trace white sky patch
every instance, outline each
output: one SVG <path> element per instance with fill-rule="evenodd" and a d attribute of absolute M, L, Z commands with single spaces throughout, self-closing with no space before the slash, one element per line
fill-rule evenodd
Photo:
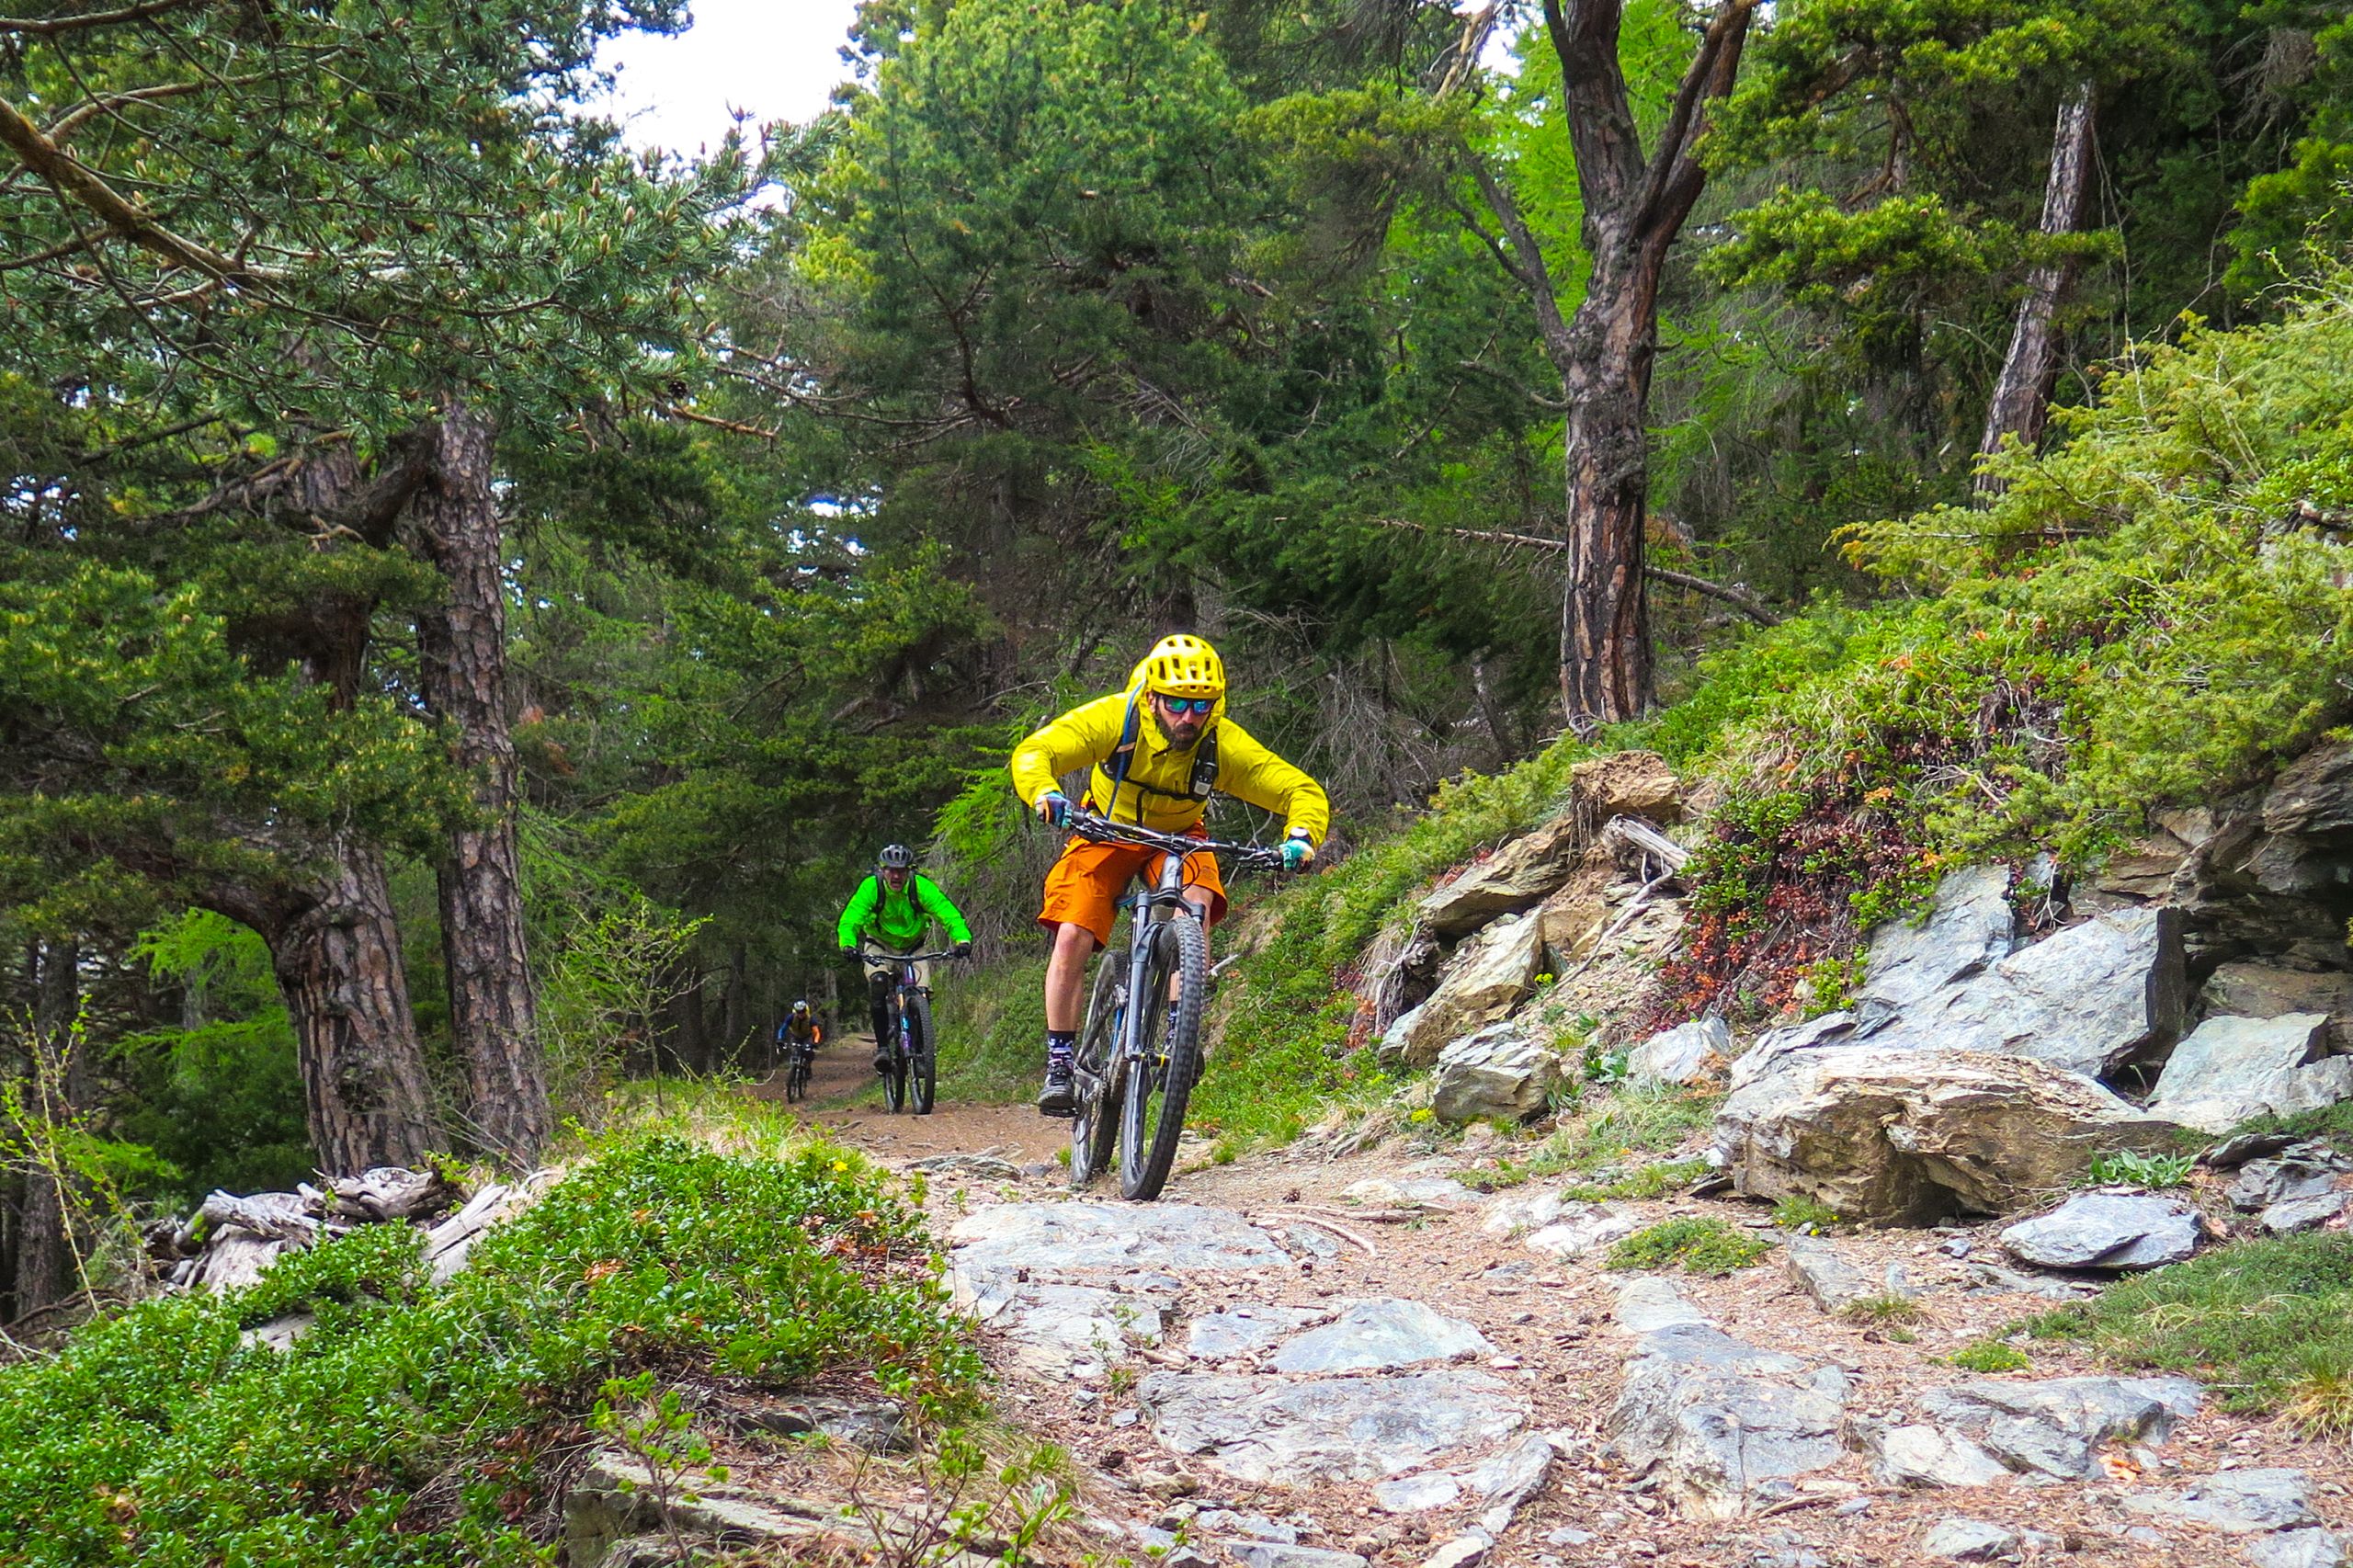
<path fill-rule="evenodd" d="M 690 156 L 718 145 L 738 108 L 750 114 L 749 129 L 769 121 L 805 122 L 826 109 L 831 90 L 850 74 L 838 54 L 855 14 L 855 0 L 694 0 L 694 26 L 676 37 L 628 33 L 605 44 L 598 63 L 620 73 L 616 91 L 601 108 L 622 122 L 629 142 L 642 148 L 654 146 Z"/>

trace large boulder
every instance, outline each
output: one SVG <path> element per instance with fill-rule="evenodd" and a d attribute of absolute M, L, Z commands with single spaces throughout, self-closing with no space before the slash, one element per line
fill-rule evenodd
<path fill-rule="evenodd" d="M 2149 1104 L 2149 1113 L 2218 1135 L 2256 1116 L 2290 1114 L 2353 1098 L 2353 1057 L 2324 1055 L 2330 1020 L 2324 1013 L 2290 1013 L 2269 1018 L 2211 1017 L 2180 1043 L 2168 1060 Z"/>
<path fill-rule="evenodd" d="M 1787 1056 L 1779 1068 L 1734 1089 L 1719 1112 L 1714 1139 L 1738 1191 L 1765 1199 L 1802 1196 L 1824 1203 L 1849 1220 L 1922 1223 L 1961 1211 L 2002 1212 L 2040 1192 L 2068 1186 L 2083 1174 L 2094 1153 L 2109 1149 L 2167 1149 L 2176 1136 L 2174 1125 L 2151 1119 L 2084 1075 L 2021 1057 L 1961 1051 L 1890 1051 L 1874 1045 L 1829 1046 Z"/>
<path fill-rule="evenodd" d="M 1859 1010 L 1855 1036 L 1883 1049 L 1984 1051 L 2028 1057 L 2089 1076 L 2102 1075 L 2174 1042 L 2182 1020 L 2186 988 L 2178 915 L 2165 907 L 2121 910 L 2075 925 L 1987 965 L 1982 971 L 1901 1004 L 1880 1006 L 1874 1018 Z M 1904 933 L 1899 949 L 1908 957 L 1917 953 L 1913 933 Z M 1932 972 L 1915 968 L 1913 982 L 1925 982 Z"/>
<path fill-rule="evenodd" d="M 1582 840 L 1574 814 L 1566 812 L 1513 841 L 1487 859 L 1474 864 L 1423 900 L 1416 914 L 1419 927 L 1437 938 L 1450 939 L 1476 931 L 1501 915 L 1520 913 L 1537 904 L 1566 882 L 1575 866 Z"/>
<path fill-rule="evenodd" d="M 1461 946 L 1443 970 L 1438 987 L 1427 1000 L 1398 1018 L 1380 1041 L 1379 1057 L 1389 1065 L 1419 1067 L 1432 1064 L 1449 1042 L 1508 1014 L 1532 991 L 1542 963 L 1543 947 L 1539 923 L 1529 918 L 1503 917 Z"/>
<path fill-rule="evenodd" d="M 1532 1037 L 1525 1025 L 1506 1019 L 1449 1043 L 1438 1054 L 1432 1082 L 1431 1109 L 1440 1120 L 1457 1124 L 1493 1117 L 1522 1121 L 1544 1110 L 1563 1078 L 1559 1054 Z"/>

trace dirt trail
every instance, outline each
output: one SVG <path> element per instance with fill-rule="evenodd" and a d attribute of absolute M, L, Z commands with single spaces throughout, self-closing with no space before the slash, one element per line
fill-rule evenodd
<path fill-rule="evenodd" d="M 1779 1244 L 1763 1207 L 1718 1198 L 1583 1205 L 1531 1185 L 1483 1194 L 1508 1148 L 1403 1135 L 1346 1157 L 1313 1142 L 1217 1166 L 1206 1142 L 1188 1142 L 1163 1203 L 1124 1205 L 1107 1182 L 1074 1195 L 1056 1157 L 1067 1131 L 1024 1106 L 947 1105 L 926 1119 L 850 1102 L 868 1084 L 870 1048 L 857 1039 L 822 1056 L 813 1119 L 886 1165 L 961 1153 L 975 1160 L 930 1182 L 934 1224 L 951 1245 L 961 1301 L 977 1312 L 1007 1415 L 1074 1456 L 1088 1528 L 1069 1560 L 1177 1545 L 1201 1563 L 1261 1568 L 1829 1568 L 1934 1561 L 1974 1528 L 1997 1560 L 2188 1568 L 2222 1563 L 2336 1563 L 2321 1523 L 2347 1518 L 2343 1456 L 2203 1404 L 2091 1454 L 2076 1474 L 1993 1469 L 1966 1484 L 1922 1484 L 1878 1457 L 1889 1429 L 1915 1430 L 1964 1383 L 2025 1400 L 2112 1373 L 2071 1342 L 2034 1342 L 2029 1370 L 1984 1380 L 1948 1364 L 1951 1352 L 2053 1303 L 1981 1283 L 1953 1254 L 1994 1256 L 1989 1231 L 1847 1234 L 1831 1244 L 1855 1269 L 1904 1280 L 1913 1315 L 1883 1320 L 1828 1314 L 1802 1291 L 1779 1246 L 1763 1264 L 1717 1278 L 1607 1270 L 1608 1239 L 1669 1218 L 1708 1215 Z M 2286 1467 L 2303 1492 L 2264 1528 L 2234 1535 L 2167 1511 L 2198 1483 Z M 1739 1473 L 1711 1497 L 1703 1473 L 1729 1419 L 1734 1468 L 1785 1466 L 1786 1481 Z M 1629 1428 L 1648 1417 L 1670 1452 L 1645 1454 Z M 1595 1226 L 1604 1239 L 1581 1249 L 1563 1227 Z"/>

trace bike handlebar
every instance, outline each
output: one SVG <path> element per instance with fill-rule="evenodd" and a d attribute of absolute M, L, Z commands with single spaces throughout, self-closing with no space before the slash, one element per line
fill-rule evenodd
<path fill-rule="evenodd" d="M 1181 855 L 1205 852 L 1233 856 L 1240 869 L 1271 871 L 1282 869 L 1281 850 L 1270 846 L 1210 839 L 1188 835 L 1165 833 L 1127 823 L 1118 823 L 1089 811 L 1073 811 L 1066 826 L 1074 835 L 1098 843 L 1121 844 Z"/>
<path fill-rule="evenodd" d="M 863 958 L 914 963 L 950 960 L 960 956 L 952 949 L 928 953 L 902 954 L 881 950 L 861 942 L 858 949 L 858 955 Z"/>

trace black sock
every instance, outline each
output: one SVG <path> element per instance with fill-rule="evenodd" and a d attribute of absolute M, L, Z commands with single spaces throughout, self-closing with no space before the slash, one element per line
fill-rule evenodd
<path fill-rule="evenodd" d="M 1047 1033 L 1047 1042 L 1050 1062 L 1059 1057 L 1066 1058 L 1074 1051 L 1075 1031 L 1049 1029 Z"/>

